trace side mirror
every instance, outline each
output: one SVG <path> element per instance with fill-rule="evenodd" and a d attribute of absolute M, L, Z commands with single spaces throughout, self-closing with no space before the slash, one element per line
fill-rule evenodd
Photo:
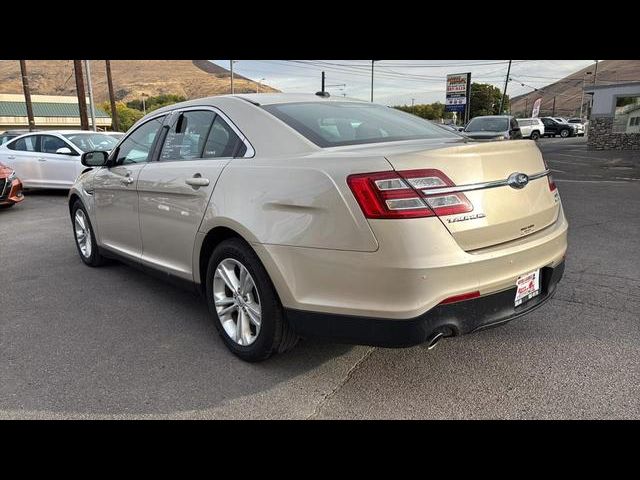
<path fill-rule="evenodd" d="M 75 154 L 70 148 L 66 147 L 62 147 L 58 149 L 57 149 L 55 153 L 57 154 L 66 155 L 73 155 Z"/>
<path fill-rule="evenodd" d="M 83 153 L 81 157 L 81 161 L 82 165 L 89 167 L 97 167 L 106 166 L 108 161 L 108 152 L 102 151 L 92 151 Z"/>

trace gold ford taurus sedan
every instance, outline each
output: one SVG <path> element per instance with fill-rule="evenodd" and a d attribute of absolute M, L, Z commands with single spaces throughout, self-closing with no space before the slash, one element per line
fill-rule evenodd
<path fill-rule="evenodd" d="M 82 157 L 84 169 L 69 194 L 69 208 L 79 256 L 87 265 L 98 266 L 107 258 L 116 258 L 197 288 L 207 299 L 213 319 L 227 347 L 244 360 L 257 361 L 293 347 L 300 336 L 325 336 L 341 342 L 387 346 L 434 345 L 440 338 L 468 333 L 513 319 L 538 307 L 552 296 L 562 275 L 567 244 L 567 224 L 557 189 L 535 141 L 475 142 L 411 115 L 374 103 L 329 98 L 325 95 L 258 94 L 212 97 L 177 104 L 151 112 L 132 127 L 111 152 L 87 152 Z"/>

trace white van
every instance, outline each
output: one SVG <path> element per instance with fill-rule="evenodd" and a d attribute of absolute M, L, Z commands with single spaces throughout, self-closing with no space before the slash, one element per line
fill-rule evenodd
<path fill-rule="evenodd" d="M 544 125 L 542 121 L 538 118 L 518 118 L 517 121 L 520 127 L 523 138 L 529 138 L 533 140 L 537 140 L 544 135 Z"/>

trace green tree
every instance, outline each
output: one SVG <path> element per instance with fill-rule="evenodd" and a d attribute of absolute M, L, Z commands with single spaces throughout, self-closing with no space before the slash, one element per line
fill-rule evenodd
<path fill-rule="evenodd" d="M 123 102 L 116 102 L 116 109 L 118 114 L 120 131 L 125 132 L 138 120 L 143 117 L 143 113 L 141 111 L 131 108 L 127 107 Z M 109 102 L 103 102 L 98 106 L 102 109 L 110 115 L 111 115 L 111 107 Z"/>
<path fill-rule="evenodd" d="M 186 97 L 174 94 L 163 94 L 156 96 L 146 97 L 144 106 L 147 113 L 159 108 L 181 102 L 186 100 Z M 127 108 L 143 111 L 143 104 L 141 99 L 136 99 L 126 103 Z"/>
<path fill-rule="evenodd" d="M 452 112 L 444 112 L 444 104 L 437 102 L 430 104 L 420 104 L 412 106 L 395 106 L 396 109 L 430 120 L 449 119 L 453 118 Z"/>
<path fill-rule="evenodd" d="M 477 116 L 492 115 L 497 115 L 510 110 L 509 96 L 506 94 L 502 112 L 500 112 L 500 103 L 502 96 L 502 90 L 494 86 L 488 84 L 472 83 L 471 87 L 470 102 L 470 119 Z"/>

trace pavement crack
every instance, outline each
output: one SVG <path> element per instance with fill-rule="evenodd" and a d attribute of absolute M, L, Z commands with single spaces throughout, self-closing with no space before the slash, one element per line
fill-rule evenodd
<path fill-rule="evenodd" d="M 304 419 L 309 420 L 316 418 L 326 403 L 350 380 L 354 373 L 359 367 L 376 349 L 376 347 L 369 347 L 362 357 L 357 360 L 347 372 L 346 374 L 328 394 L 324 395 L 322 399 L 318 403 L 311 414 Z"/>

